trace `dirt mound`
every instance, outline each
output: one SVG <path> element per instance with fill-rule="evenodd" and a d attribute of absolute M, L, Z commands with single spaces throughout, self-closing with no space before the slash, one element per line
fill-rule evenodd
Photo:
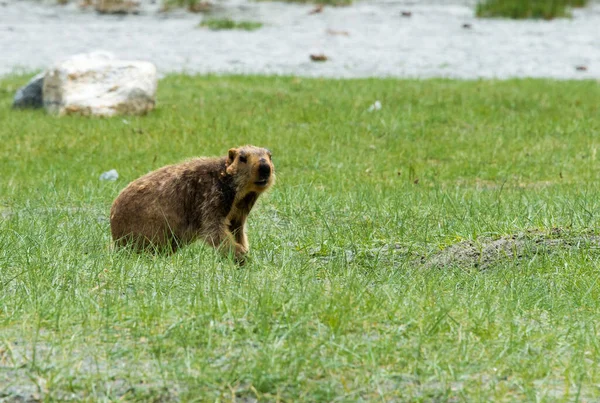
<path fill-rule="evenodd" d="M 457 243 L 431 255 L 425 259 L 424 265 L 428 268 L 441 268 L 450 266 L 468 268 L 486 269 L 496 265 L 508 262 L 513 262 L 517 263 L 522 260 L 530 259 L 540 254 L 549 254 L 564 249 L 590 248 L 600 250 L 600 235 L 592 234 L 574 234 L 558 228 L 548 231 L 532 230 L 499 238 L 483 237 L 476 240 L 468 240 Z"/>

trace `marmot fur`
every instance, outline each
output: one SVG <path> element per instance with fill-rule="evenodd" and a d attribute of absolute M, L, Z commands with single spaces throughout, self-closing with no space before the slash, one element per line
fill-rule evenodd
<path fill-rule="evenodd" d="M 177 164 L 163 167 L 147 174 L 132 182 L 121 192 L 112 205 L 110 216 L 112 238 L 118 246 L 129 245 L 138 250 L 157 250 L 170 252 L 199 238 L 228 254 L 232 253 L 237 261 L 243 262 L 249 248 L 245 227 L 247 217 L 258 197 L 273 184 L 275 176 L 270 150 L 248 145 L 229 149 L 227 157 L 197 158 Z"/>

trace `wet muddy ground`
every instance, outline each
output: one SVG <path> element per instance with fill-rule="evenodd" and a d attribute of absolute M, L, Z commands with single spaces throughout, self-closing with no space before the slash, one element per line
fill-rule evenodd
<path fill-rule="evenodd" d="M 526 264 L 534 259 L 561 252 L 585 249 L 591 251 L 600 252 L 600 236 L 595 234 L 574 234 L 559 228 L 555 228 L 549 231 L 533 230 L 495 238 L 491 237 L 482 237 L 475 240 L 466 240 L 456 243 L 426 257 L 421 258 L 426 268 L 440 268 L 455 267 L 469 269 L 479 269 L 483 270 L 492 268 L 496 266 Z"/>
<path fill-rule="evenodd" d="M 366 260 L 391 267 L 409 266 L 414 268 L 451 270 L 458 269 L 484 271 L 490 269 L 499 269 L 515 267 L 529 264 L 537 260 L 551 259 L 562 254 L 581 253 L 600 253 L 600 235 L 590 232 L 575 232 L 571 230 L 559 228 L 532 229 L 506 235 L 485 235 L 471 239 L 460 240 L 441 246 L 434 243 L 422 244 L 386 244 L 378 247 L 349 249 L 335 248 L 328 250 L 317 248 L 309 252 L 314 263 L 322 263 L 340 259 L 348 263 L 354 263 L 360 260 Z"/>

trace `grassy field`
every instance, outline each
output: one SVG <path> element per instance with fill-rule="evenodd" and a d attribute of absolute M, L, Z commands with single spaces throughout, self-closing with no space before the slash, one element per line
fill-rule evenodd
<path fill-rule="evenodd" d="M 437 267 L 427 263 L 451 246 L 532 231 L 584 239 L 599 232 L 600 85 L 596 82 L 395 80 L 327 80 L 294 78 L 170 76 L 160 82 L 157 110 L 145 117 L 98 119 L 76 117 L 54 118 L 41 111 L 11 111 L 12 94 L 28 77 L 1 78 L 0 84 L 0 400 L 242 401 L 597 401 L 600 397 L 600 280 L 598 242 L 569 242 L 499 259 L 483 271 L 461 261 Z M 170 256 L 148 257 L 110 249 L 108 214 L 113 199 L 129 181 L 157 167 L 196 155 L 224 155 L 229 147 L 249 143 L 271 148 L 279 179 L 274 188 L 261 198 L 249 218 L 251 261 L 241 269 L 199 243 Z M 99 181 L 99 174 L 114 168 L 121 174 L 116 182 Z M 375 100 L 381 101 L 382 110 L 367 112 Z"/>

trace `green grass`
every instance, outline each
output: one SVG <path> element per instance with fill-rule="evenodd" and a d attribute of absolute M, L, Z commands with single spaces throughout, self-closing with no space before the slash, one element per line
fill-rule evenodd
<path fill-rule="evenodd" d="M 235 21 L 228 18 L 216 19 L 207 19 L 203 20 L 200 24 L 201 27 L 206 27 L 212 30 L 235 30 L 233 29 L 251 31 L 256 30 L 262 27 L 263 25 L 262 23 L 253 21 Z"/>
<path fill-rule="evenodd" d="M 11 111 L 12 94 L 28 77 L 0 79 L 0 398 L 9 395 L 57 400 L 214 401 L 359 401 L 597 401 L 600 397 L 599 346 L 600 317 L 599 252 L 590 244 L 517 260 L 507 260 L 483 272 L 461 266 L 427 270 L 418 260 L 460 240 L 557 227 L 576 233 L 599 231 L 600 201 L 598 148 L 600 144 L 600 87 L 596 82 L 395 80 L 331 80 L 287 78 L 170 76 L 159 82 L 158 109 L 147 116 L 103 119 L 47 116 L 43 111 Z M 249 143 L 271 148 L 279 179 L 274 188 L 260 199 L 248 220 L 252 262 L 240 269 L 199 243 L 170 256 L 151 257 L 110 250 L 108 214 L 111 203 L 126 183 L 154 168 L 196 155 L 224 155 L 229 147 Z M 116 182 L 101 182 L 98 175 L 115 167 L 121 176 Z M 382 102 L 382 110 L 366 112 L 375 99 Z"/>
<path fill-rule="evenodd" d="M 590 0 L 481 0 L 476 7 L 476 15 L 479 17 L 501 17 L 517 19 L 550 19 L 571 16 L 569 7 L 584 7 Z"/>

